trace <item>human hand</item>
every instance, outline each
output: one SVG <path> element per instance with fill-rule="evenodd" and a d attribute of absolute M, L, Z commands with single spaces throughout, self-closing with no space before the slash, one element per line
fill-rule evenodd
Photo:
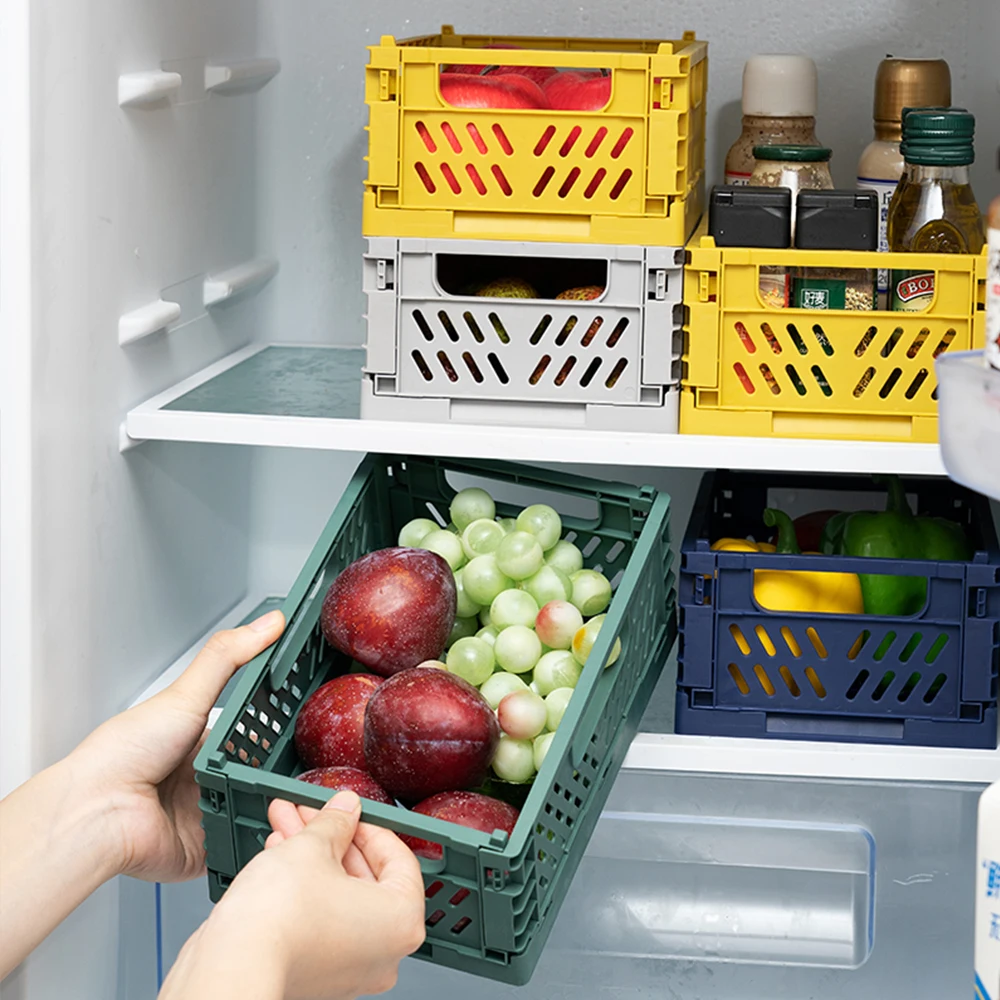
<path fill-rule="evenodd" d="M 116 871 L 147 880 L 169 882 L 195 878 L 205 871 L 204 834 L 200 823 L 199 790 L 194 780 L 193 763 L 204 737 L 209 713 L 234 672 L 277 640 L 285 627 L 282 612 L 274 610 L 246 626 L 214 634 L 183 674 L 163 691 L 147 701 L 113 718 L 94 731 L 67 759 L 75 783 L 96 800 L 106 803 L 104 814 L 108 842 L 115 855 Z"/>
<path fill-rule="evenodd" d="M 319 811 L 275 801 L 268 814 L 275 829 L 264 852 L 255 857 L 236 878 L 207 921 L 187 943 L 162 989 L 161 1000 L 177 997 L 193 1000 L 214 998 L 222 992 L 249 1000 L 350 1000 L 358 996 L 384 992 L 395 985 L 400 960 L 420 947 L 424 939 L 424 887 L 417 859 L 392 831 L 359 822 L 362 804 L 354 792 L 340 792 Z"/>

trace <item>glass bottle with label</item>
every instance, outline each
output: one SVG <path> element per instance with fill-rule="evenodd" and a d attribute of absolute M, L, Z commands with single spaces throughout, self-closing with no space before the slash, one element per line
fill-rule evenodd
<path fill-rule="evenodd" d="M 902 135 L 901 117 L 904 107 L 948 107 L 951 103 L 951 78 L 948 63 L 942 59 L 908 59 L 888 57 L 880 63 L 876 75 L 873 113 L 875 137 L 861 155 L 858 166 L 857 188 L 877 192 L 880 203 L 880 229 L 879 251 L 888 250 L 887 228 L 888 207 L 902 173 L 904 162 L 900 147 Z M 878 295 L 884 301 L 888 288 L 888 270 L 879 270 Z"/>
<path fill-rule="evenodd" d="M 954 109 L 946 110 L 915 109 L 905 115 L 901 147 L 907 167 L 891 202 L 888 220 L 889 250 L 922 253 L 979 253 L 986 242 L 982 217 L 969 181 L 969 166 L 974 160 L 974 116 L 967 111 Z M 895 270 L 890 275 L 890 308 L 903 311 L 921 311 L 930 305 L 934 297 L 935 275 L 933 271 Z"/>
<path fill-rule="evenodd" d="M 791 192 L 791 232 L 794 245 L 798 192 L 803 189 L 833 189 L 834 185 L 829 167 L 831 150 L 825 147 L 793 145 L 767 145 L 754 148 L 755 165 L 749 182 L 750 186 L 763 187 L 788 188 Z M 759 270 L 759 293 L 764 304 L 771 307 L 782 308 L 789 306 L 791 288 L 791 272 L 786 268 L 775 266 L 762 266 Z"/>
<path fill-rule="evenodd" d="M 746 62 L 743 75 L 742 106 L 742 133 L 729 150 L 725 163 L 725 184 L 748 184 L 754 165 L 754 146 L 782 144 L 820 146 L 815 134 L 815 117 L 817 101 L 817 71 L 814 62 L 806 56 L 780 54 L 776 55 L 755 55 Z"/>

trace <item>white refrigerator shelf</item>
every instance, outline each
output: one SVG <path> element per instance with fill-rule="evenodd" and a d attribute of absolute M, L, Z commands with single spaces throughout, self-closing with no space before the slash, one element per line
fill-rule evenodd
<path fill-rule="evenodd" d="M 716 437 L 557 428 L 360 420 L 360 375 L 364 360 L 363 348 L 273 345 L 248 347 L 234 353 L 129 411 L 123 428 L 122 447 L 127 449 L 144 440 L 156 440 L 483 458 L 525 461 L 672 468 L 715 468 L 944 475 L 938 447 L 933 444 Z"/>

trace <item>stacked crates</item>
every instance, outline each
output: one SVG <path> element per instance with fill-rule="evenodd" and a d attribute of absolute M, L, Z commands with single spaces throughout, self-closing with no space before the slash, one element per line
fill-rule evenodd
<path fill-rule="evenodd" d="M 604 429 L 676 431 L 680 371 L 684 244 L 701 217 L 704 199 L 706 44 L 689 33 L 676 42 L 459 36 L 446 26 L 440 34 L 398 42 L 387 36 L 371 49 L 365 96 L 370 109 L 368 175 L 364 206 L 365 290 L 368 300 L 368 352 L 362 396 L 362 414 L 377 419 L 520 424 Z M 458 65 L 474 72 L 501 60 L 512 73 L 524 66 L 610 74 L 610 96 L 604 108 L 584 111 L 453 107 L 441 97 L 441 71 Z M 498 279 L 514 279 L 518 289 L 493 296 L 481 291 Z M 583 287 L 594 297 L 559 299 L 559 294 Z"/>

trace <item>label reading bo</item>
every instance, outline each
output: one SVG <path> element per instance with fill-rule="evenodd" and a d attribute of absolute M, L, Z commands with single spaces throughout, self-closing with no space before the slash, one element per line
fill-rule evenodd
<path fill-rule="evenodd" d="M 906 311 L 919 312 L 929 307 L 934 299 L 935 287 L 935 272 L 893 271 L 891 280 L 892 292 L 892 310 L 897 311 Z"/>

